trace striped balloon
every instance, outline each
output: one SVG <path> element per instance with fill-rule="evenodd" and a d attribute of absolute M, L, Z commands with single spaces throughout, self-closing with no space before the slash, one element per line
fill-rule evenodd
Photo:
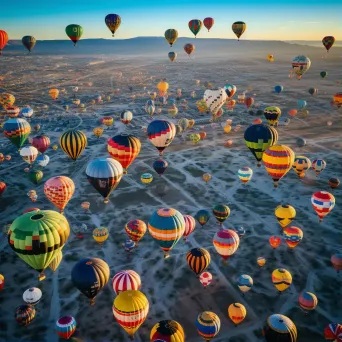
<path fill-rule="evenodd" d="M 264 163 L 266 170 L 273 180 L 274 182 L 274 187 L 277 187 L 279 180 L 285 176 L 291 168 L 293 164 L 295 156 L 291 148 L 285 145 L 273 145 L 268 148 L 263 154 L 262 159 Z"/>
<path fill-rule="evenodd" d="M 51 178 L 45 182 L 44 187 L 44 192 L 49 201 L 53 204 L 63 213 L 64 209 L 73 195 L 75 191 L 75 185 L 73 181 L 69 178 L 65 176 L 57 176 Z"/>
<path fill-rule="evenodd" d="M 55 272 L 59 266 L 63 258 L 63 254 L 62 251 L 59 251 L 49 265 L 49 268 L 53 271 L 51 272 Z"/>
<path fill-rule="evenodd" d="M 189 28 L 191 31 L 195 36 L 196 39 L 197 34 L 198 34 L 202 27 L 202 21 L 198 19 L 192 19 L 194 20 L 190 20 L 188 24 Z"/>
<path fill-rule="evenodd" d="M 221 324 L 219 317 L 214 313 L 209 311 L 204 311 L 198 315 L 196 322 L 196 326 L 198 334 L 206 341 L 210 341 L 212 339 L 218 334 L 220 330 Z"/>
<path fill-rule="evenodd" d="M 32 164 L 36 159 L 39 153 L 39 151 L 33 146 L 25 146 L 20 150 L 20 154 L 24 161 L 28 163 L 28 164 Z"/>
<path fill-rule="evenodd" d="M 188 236 L 193 232 L 196 226 L 196 222 L 195 218 L 190 215 L 183 215 L 185 223 L 185 228 L 183 236 L 184 240 L 185 241 L 186 241 Z"/>
<path fill-rule="evenodd" d="M 238 170 L 238 176 L 240 180 L 244 183 L 245 183 L 249 182 L 253 175 L 253 170 L 251 168 L 247 167 L 243 167 Z"/>
<path fill-rule="evenodd" d="M 107 145 L 108 151 L 111 157 L 116 160 L 120 162 L 120 163 L 124 169 L 124 174 L 127 174 L 127 169 L 133 162 L 139 154 L 141 149 L 141 144 L 140 140 L 136 137 L 132 135 L 125 134 L 121 134 L 107 140 Z"/>
<path fill-rule="evenodd" d="M 270 126 L 278 126 L 278 123 L 281 116 L 281 109 L 278 107 L 272 106 L 264 109 L 264 115 Z"/>
<path fill-rule="evenodd" d="M 16 308 L 15 313 L 15 318 L 17 322 L 18 323 L 23 326 L 26 326 L 31 323 L 34 318 L 36 314 L 36 310 L 35 310 L 34 306 L 27 304 L 26 305 L 22 305 Z"/>
<path fill-rule="evenodd" d="M 140 220 L 131 220 L 125 225 L 125 229 L 126 233 L 130 239 L 134 241 L 137 245 L 139 242 L 145 234 L 147 229 L 147 227 L 144 221 Z"/>
<path fill-rule="evenodd" d="M 138 273 L 132 270 L 125 270 L 119 272 L 115 274 L 112 280 L 112 285 L 113 289 L 117 296 L 121 292 L 125 291 L 130 290 L 139 290 L 141 286 L 141 279 Z"/>
<path fill-rule="evenodd" d="M 297 340 L 297 329 L 294 323 L 287 317 L 283 315 L 279 314 L 274 314 L 269 316 L 263 330 L 263 334 L 267 342 L 273 342 L 277 341 L 296 342 Z"/>
<path fill-rule="evenodd" d="M 56 323 L 56 329 L 58 336 L 59 336 L 64 339 L 69 339 L 74 333 L 76 329 L 76 320 L 71 316 L 66 316 L 59 318 Z"/>
<path fill-rule="evenodd" d="M 314 209 L 319 217 L 320 221 L 321 222 L 325 216 L 329 214 L 331 212 L 335 205 L 335 198 L 331 193 L 324 191 L 320 191 L 314 193 L 311 198 L 311 202 Z"/>
<path fill-rule="evenodd" d="M 108 127 L 111 127 L 112 126 L 114 122 L 114 118 L 110 116 L 105 116 L 107 117 L 103 117 L 102 120 L 102 124 Z"/>
<path fill-rule="evenodd" d="M 245 274 L 241 274 L 243 275 L 240 275 L 237 281 L 238 286 L 241 292 L 245 293 L 246 292 L 250 291 L 253 286 L 253 280 L 251 276 Z"/>
<path fill-rule="evenodd" d="M 164 35 L 166 40 L 167 40 L 170 45 L 171 48 L 173 44 L 173 42 L 174 44 L 178 37 L 178 33 L 177 30 L 173 29 L 170 29 L 166 30 Z"/>
<path fill-rule="evenodd" d="M 164 120 L 153 120 L 148 126 L 147 132 L 150 142 L 156 147 L 161 157 L 165 148 L 169 146 L 173 140 L 176 134 L 176 129 L 175 125 L 171 122 Z"/>
<path fill-rule="evenodd" d="M 235 253 L 239 246 L 240 239 L 236 232 L 230 229 L 222 229 L 216 233 L 213 239 L 213 244 L 218 254 L 223 258 L 225 263 L 227 263 L 228 258 L 229 258 Z"/>
<path fill-rule="evenodd" d="M 317 306 L 318 304 L 318 300 L 315 294 L 314 294 L 310 292 L 304 291 L 299 294 L 298 301 L 299 305 L 305 312 L 314 310 Z"/>
<path fill-rule="evenodd" d="M 133 117 L 133 115 L 131 111 L 126 110 L 122 112 L 121 112 L 120 116 L 121 122 L 125 124 L 126 125 L 127 125 L 132 121 Z"/>
<path fill-rule="evenodd" d="M 300 242 L 303 238 L 303 232 L 300 228 L 293 226 L 291 226 L 284 229 L 283 234 L 286 244 L 291 248 L 295 248 Z"/>
<path fill-rule="evenodd" d="M 294 162 L 292 166 L 293 170 L 295 171 L 298 176 L 309 169 L 311 167 L 311 163 L 310 159 L 304 156 L 296 156 Z"/>
<path fill-rule="evenodd" d="M 183 235 L 185 228 L 185 221 L 183 215 L 178 211 L 172 208 L 163 208 L 154 212 L 151 216 L 148 223 L 148 227 L 149 231 L 152 236 L 158 243 L 160 247 L 164 252 L 164 258 L 169 257 L 169 252 L 177 243 Z"/>
<path fill-rule="evenodd" d="M 85 135 L 82 131 L 76 130 L 71 129 L 62 134 L 59 141 L 60 145 L 62 149 L 69 157 L 75 161 L 77 160 L 85 148 L 87 144 L 87 139 Z"/>
<path fill-rule="evenodd" d="M 163 320 L 154 325 L 154 326 L 151 331 L 150 336 L 150 341 L 153 342 L 184 342 L 185 340 L 185 336 L 183 328 L 179 323 L 173 320 Z"/>
<path fill-rule="evenodd" d="M 192 271 L 198 275 L 204 271 L 209 265 L 211 260 L 210 254 L 206 249 L 202 248 L 193 248 L 187 253 L 186 258 L 188 264 Z"/>
<path fill-rule="evenodd" d="M 219 224 L 222 225 L 225 220 L 230 216 L 230 209 L 227 205 L 219 204 L 214 207 L 212 211 Z"/>
<path fill-rule="evenodd" d="M 137 290 L 129 290 L 120 293 L 115 299 L 113 305 L 113 314 L 115 318 L 120 325 L 129 335 L 132 340 L 134 338 L 134 334 L 144 322 L 148 314 L 149 308 L 149 303 L 145 295 L 141 292 Z"/>
<path fill-rule="evenodd" d="M 317 177 L 326 167 L 326 162 L 322 159 L 315 159 L 312 163 L 312 168 L 315 172 Z"/>
<path fill-rule="evenodd" d="M 200 275 L 199 279 L 201 283 L 204 287 L 205 288 L 209 285 L 211 284 L 213 277 L 211 273 L 209 272 L 204 272 Z"/>

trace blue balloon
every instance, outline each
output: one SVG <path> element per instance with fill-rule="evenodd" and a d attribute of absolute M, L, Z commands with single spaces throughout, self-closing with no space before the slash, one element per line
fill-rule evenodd
<path fill-rule="evenodd" d="M 168 166 L 168 162 L 164 160 L 160 159 L 158 160 L 157 160 L 153 163 L 153 167 L 156 172 L 161 176 L 162 176 L 165 171 L 166 170 Z"/>
<path fill-rule="evenodd" d="M 274 88 L 275 92 L 279 94 L 280 93 L 283 91 L 283 86 L 279 85 L 276 85 Z"/>
<path fill-rule="evenodd" d="M 303 109 L 307 106 L 307 102 L 304 100 L 299 100 L 298 99 L 297 104 L 299 108 L 299 109 Z"/>

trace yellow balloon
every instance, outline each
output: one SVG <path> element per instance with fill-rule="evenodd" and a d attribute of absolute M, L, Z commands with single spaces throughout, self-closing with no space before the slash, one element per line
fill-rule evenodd
<path fill-rule="evenodd" d="M 211 179 L 212 178 L 211 174 L 207 173 L 204 173 L 202 177 L 205 182 L 208 183 Z"/>
<path fill-rule="evenodd" d="M 49 94 L 52 99 L 55 100 L 57 99 L 59 94 L 59 90 L 57 88 L 53 88 L 49 90 Z"/>
<path fill-rule="evenodd" d="M 107 228 L 100 227 L 102 228 L 95 228 L 93 232 L 93 237 L 96 242 L 101 245 L 107 240 L 109 236 L 109 232 Z"/>
<path fill-rule="evenodd" d="M 242 322 L 245 318 L 247 314 L 247 310 L 246 310 L 245 306 L 239 303 L 233 303 L 235 304 L 231 304 L 228 308 L 228 315 L 231 320 L 236 326 Z"/>
<path fill-rule="evenodd" d="M 279 292 L 282 292 L 286 290 L 292 283 L 292 277 L 290 272 L 285 269 L 281 268 L 278 268 L 272 272 L 272 281 L 274 285 Z"/>
<path fill-rule="evenodd" d="M 231 131 L 232 127 L 230 125 L 226 125 L 225 127 L 224 125 L 224 132 L 227 134 Z"/>

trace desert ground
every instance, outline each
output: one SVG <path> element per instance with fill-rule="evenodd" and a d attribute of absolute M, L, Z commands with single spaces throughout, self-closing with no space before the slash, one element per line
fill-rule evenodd
<path fill-rule="evenodd" d="M 0 244 L 0 272 L 5 278 L 5 286 L 0 295 L 0 342 L 38 341 L 56 342 L 55 322 L 60 316 L 71 315 L 77 320 L 77 329 L 71 340 L 82 342 L 129 341 L 129 337 L 113 318 L 112 306 L 115 295 L 109 282 L 97 297 L 95 305 L 91 307 L 87 298 L 72 285 L 70 273 L 75 263 L 84 257 L 99 257 L 107 262 L 111 270 L 111 279 L 118 270 L 133 269 L 141 275 L 143 291 L 150 303 L 149 315 L 135 336 L 135 341 L 149 341 L 149 333 L 154 324 L 163 319 L 174 319 L 182 325 L 188 342 L 201 341 L 195 326 L 197 315 L 206 309 L 214 312 L 221 318 L 221 329 L 214 342 L 263 342 L 262 328 L 268 316 L 274 313 L 281 313 L 291 318 L 298 328 L 298 342 L 319 342 L 324 340 L 323 331 L 327 324 L 342 321 L 341 298 L 342 279 L 331 265 L 330 256 L 341 249 L 341 188 L 331 190 L 328 184 L 329 177 L 342 177 L 341 170 L 342 161 L 341 116 L 330 104 L 333 94 L 341 90 L 341 47 L 327 57 L 322 48 L 286 44 L 286 49 L 270 51 L 270 46 L 246 49 L 249 53 L 219 52 L 208 55 L 195 52 L 191 58 L 182 55 L 172 64 L 166 54 L 153 56 L 97 55 L 31 55 L 9 54 L 1 57 L 1 73 L 5 78 L 0 84 L 0 91 L 15 94 L 18 106 L 31 105 L 36 112 L 29 121 L 32 126 L 41 124 L 40 132 L 50 136 L 51 146 L 57 143 L 62 132 L 69 128 L 81 129 L 88 137 L 88 145 L 75 164 L 60 148 L 56 151 L 49 148 L 46 152 L 51 161 L 43 170 L 44 178 L 37 186 L 31 184 L 23 170 L 26 166 L 14 146 L 1 133 L 0 152 L 13 158 L 0 164 L 0 180 L 6 182 L 7 189 L 0 199 L 0 225 L 4 228 L 29 207 L 56 210 L 43 193 L 44 182 L 53 176 L 62 175 L 70 177 L 76 185 L 76 192 L 64 211 L 73 231 L 63 250 L 63 261 L 55 273 L 47 269 L 45 281 L 38 281 L 36 272 L 28 267 L 8 246 L 6 233 L 2 233 Z M 213 215 L 203 229 L 198 223 L 187 244 L 180 240 L 167 260 L 149 232 L 132 252 L 128 254 L 121 245 L 126 240 L 125 224 L 132 219 L 141 219 L 147 223 L 151 214 L 159 208 L 172 207 L 184 214 L 193 215 L 200 209 L 211 210 L 218 203 L 227 204 L 232 213 L 223 226 L 227 228 L 245 227 L 246 233 L 241 239 L 239 248 L 225 266 L 213 247 L 212 238 L 219 227 Z M 311 170 L 300 180 L 292 169 L 275 188 L 264 167 L 257 168 L 255 159 L 246 146 L 243 137 L 244 132 L 257 116 L 256 111 L 272 105 L 279 106 L 283 113 L 278 130 L 280 143 L 288 145 L 298 154 L 313 158 L 324 158 L 328 167 L 318 176 Z M 196 126 L 175 138 L 163 155 L 170 165 L 161 178 L 152 169 L 152 162 L 158 158 L 158 153 L 143 130 L 152 120 L 143 110 L 150 92 L 156 91 L 156 85 L 163 77 L 170 85 L 169 96 L 175 97 L 176 89 L 182 88 L 182 100 L 187 99 L 187 106 L 180 104 L 177 118 L 170 117 L 165 104 L 160 114 L 154 114 L 154 119 L 166 119 L 175 123 L 182 118 L 195 119 Z M 106 139 L 122 132 L 133 134 L 141 139 L 142 149 L 106 205 L 103 199 L 88 182 L 85 173 L 88 162 L 98 157 L 108 157 Z M 233 111 L 224 110 L 224 115 L 213 123 L 209 115 L 199 113 L 195 104 L 204 94 L 206 81 L 222 88 L 227 82 L 236 85 L 238 94 L 255 97 L 254 106 L 248 110 L 244 105 L 238 103 Z M 274 215 L 275 206 L 289 202 L 298 212 L 293 224 L 304 231 L 303 241 L 291 252 L 284 242 L 274 251 L 267 242 L 271 235 L 280 235 L 281 229 Z M 213 282 L 205 290 L 186 262 L 185 255 L 190 249 L 199 246 L 210 251 L 212 260 L 207 270 L 213 274 Z M 23 303 L 22 294 L 28 287 L 38 286 L 44 294 L 41 301 L 36 307 L 37 315 L 28 327 L 20 327 L 13 318 L 15 308 Z M 321 190 L 332 191 L 337 201 L 334 209 L 320 224 L 311 204 L 311 194 Z M 292 272 L 292 286 L 280 296 L 271 282 L 271 272 L 280 266 Z M 300 81 L 289 77 L 292 57 L 299 54 L 311 57 L 312 66 Z M 316 293 L 319 302 L 316 310 L 305 315 L 298 305 L 298 294 L 304 289 Z M 228 318 L 227 307 L 237 302 L 247 306 L 247 318 L 237 328 Z M 290 109 L 296 108 L 299 98 L 308 101 L 309 116 L 291 118 L 288 125 L 284 124 Z M 115 116 L 115 122 L 98 140 L 91 132 L 99 124 L 99 119 L 108 115 Z M 248 274 L 255 280 L 252 290 L 243 296 L 235 283 L 240 274 Z M 111 237 L 100 247 L 92 237 L 93 228 L 109 227 Z M 245 187 L 237 177 L 238 168 L 250 166 L 254 172 L 252 180 Z M 76 96 L 86 105 L 86 112 L 81 112 L 72 105 L 72 86 L 79 86 Z M 134 114 L 133 122 L 126 127 L 120 122 L 119 115 L 126 108 Z M 66 88 L 67 92 L 54 101 L 47 95 L 50 87 Z M 203 130 L 208 136 L 196 145 L 189 140 L 189 134 Z M 240 131 L 225 134 L 221 124 L 231 118 L 233 128 L 241 124 Z M 140 176 L 146 172 L 153 173 L 154 181 L 147 185 L 141 183 Z M 109 95 L 110 99 L 94 105 L 90 101 L 100 94 Z M 34 204 L 26 194 L 31 189 L 37 190 L 38 200 Z M 255 262 L 261 255 L 268 260 L 262 269 Z M 83 201 L 90 201 L 90 212 L 85 212 L 80 206 Z M 212 173 L 212 180 L 207 184 L 201 179 L 204 173 Z M 277 95 L 273 89 L 278 83 L 284 86 L 283 92 Z M 307 144 L 303 148 L 297 145 L 297 137 L 305 138 Z M 270 52 L 275 54 L 275 63 L 269 63 L 265 57 Z M 312 96 L 307 92 L 310 87 L 318 88 L 318 93 Z M 230 148 L 223 145 L 228 138 L 234 142 Z M 319 74 L 324 69 L 329 75 L 322 80 Z M 83 224 L 83 240 L 76 237 Z M 196 92 L 196 98 L 189 96 L 192 91 Z M 68 113 L 63 107 L 70 104 Z"/>

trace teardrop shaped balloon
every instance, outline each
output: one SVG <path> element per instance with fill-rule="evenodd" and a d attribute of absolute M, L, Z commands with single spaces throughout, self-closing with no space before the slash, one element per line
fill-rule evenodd
<path fill-rule="evenodd" d="M 10 140 L 12 144 L 19 148 L 23 145 L 31 132 L 31 127 L 29 123 L 24 119 L 18 118 L 14 118 L 7 120 L 4 124 L 3 131 L 4 135 Z"/>
<path fill-rule="evenodd" d="M 187 43 L 189 44 L 185 44 L 184 47 L 184 51 L 188 54 L 189 58 L 190 56 L 193 52 L 195 49 L 195 45 L 193 44 Z"/>
<path fill-rule="evenodd" d="M 8 40 L 8 35 L 6 31 L 2 30 L 0 30 L 0 55 L 2 55 L 2 51 L 7 44 Z"/>
<path fill-rule="evenodd" d="M 208 33 L 213 26 L 214 24 L 214 19 L 210 17 L 208 17 L 204 19 L 203 22 L 204 26 L 208 29 Z"/>
<path fill-rule="evenodd" d="M 82 131 L 72 129 L 63 133 L 59 139 L 60 145 L 63 150 L 69 157 L 75 161 L 76 161 L 81 154 L 85 148 L 87 144 L 87 139 L 85 135 Z"/>
<path fill-rule="evenodd" d="M 29 52 L 31 52 L 31 51 L 34 47 L 36 43 L 36 39 L 32 36 L 24 36 L 22 39 L 22 44 L 26 47 Z"/>
<path fill-rule="evenodd" d="M 335 38 L 332 36 L 325 36 L 322 40 L 322 44 L 323 44 L 327 51 L 328 53 L 329 51 L 334 44 L 335 42 Z"/>
<path fill-rule="evenodd" d="M 246 24 L 244 22 L 240 21 L 236 22 L 235 21 L 232 25 L 232 29 L 236 36 L 237 36 L 238 40 L 245 31 L 246 29 Z"/>
<path fill-rule="evenodd" d="M 177 53 L 173 52 L 169 52 L 168 55 L 169 59 L 173 62 L 177 57 Z"/>
<path fill-rule="evenodd" d="M 170 45 L 171 48 L 174 43 L 175 43 L 178 37 L 178 33 L 177 30 L 173 29 L 170 29 L 166 30 L 164 35 L 166 40 L 167 40 Z"/>
<path fill-rule="evenodd" d="M 191 31 L 195 36 L 195 39 L 202 27 L 202 23 L 201 20 L 197 19 L 192 19 L 194 20 L 190 20 L 188 24 L 189 28 Z"/>
<path fill-rule="evenodd" d="M 82 26 L 75 24 L 71 24 L 67 26 L 65 30 L 66 33 L 70 39 L 74 44 L 75 47 L 77 43 L 80 39 L 83 33 L 83 29 Z"/>
<path fill-rule="evenodd" d="M 114 35 L 118 28 L 120 27 L 121 23 L 121 17 L 117 14 L 108 14 L 105 18 L 105 22 L 108 28 L 111 32 L 112 33 L 112 37 L 114 37 Z"/>

